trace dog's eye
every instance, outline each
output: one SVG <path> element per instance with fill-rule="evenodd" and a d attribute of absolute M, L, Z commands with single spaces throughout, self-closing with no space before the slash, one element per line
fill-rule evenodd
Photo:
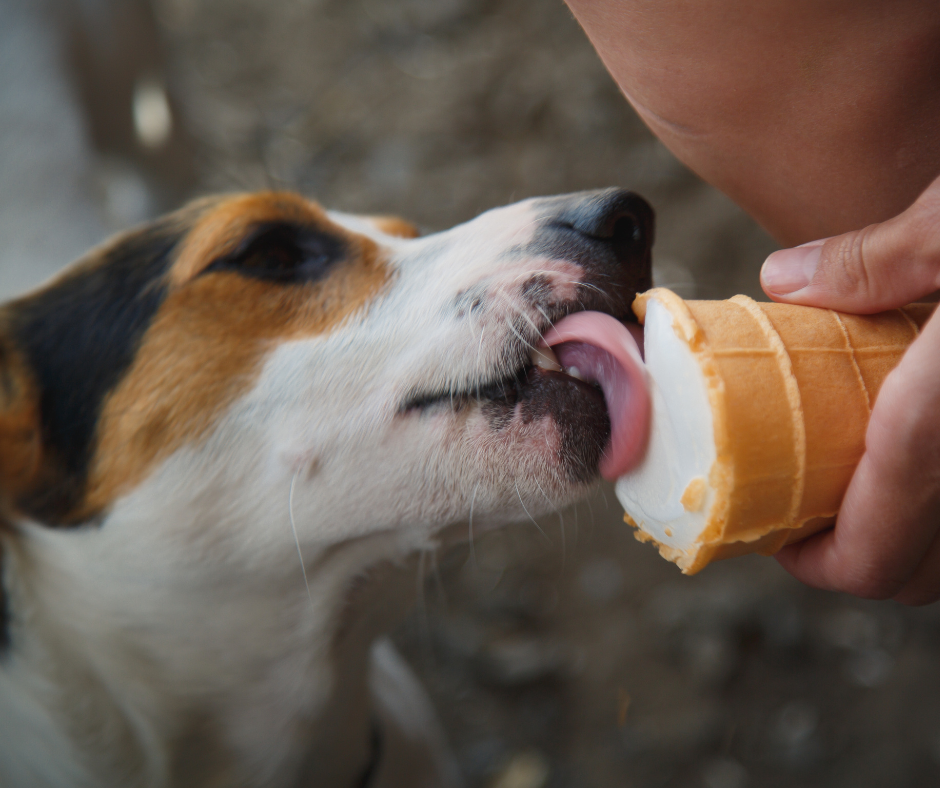
<path fill-rule="evenodd" d="M 260 224 L 234 251 L 216 260 L 204 269 L 206 273 L 216 271 L 237 271 L 245 275 L 263 279 L 286 282 L 314 281 L 326 274 L 332 264 L 345 256 L 344 244 L 339 238 L 313 228 L 281 223 Z"/>

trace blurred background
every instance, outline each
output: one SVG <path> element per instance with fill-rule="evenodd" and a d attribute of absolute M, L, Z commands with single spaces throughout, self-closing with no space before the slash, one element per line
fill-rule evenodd
<path fill-rule="evenodd" d="M 731 202 L 696 178 L 652 138 L 621 97 L 562 0 L 0 0 L 0 292 L 5 298 L 36 284 L 109 234 L 209 191 L 294 188 L 337 210 L 400 213 L 428 231 L 442 230 L 494 206 L 535 195 L 620 185 L 642 193 L 657 209 L 656 278 L 686 297 L 724 298 L 740 291 L 759 298 L 758 267 L 775 244 Z M 935 607 L 916 610 L 808 590 L 789 578 L 770 558 L 736 559 L 688 579 L 633 537 L 608 486 L 578 508 L 481 537 L 468 548 L 433 557 L 420 605 L 394 637 L 431 691 L 469 785 L 474 788 L 624 787 L 727 788 L 898 788 L 940 785 L 940 615 Z"/>

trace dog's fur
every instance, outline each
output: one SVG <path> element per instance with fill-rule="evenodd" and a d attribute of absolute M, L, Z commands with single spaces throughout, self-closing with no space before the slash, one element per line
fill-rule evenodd
<path fill-rule="evenodd" d="M 0 675 L 0 786 L 302 786 L 417 785 L 447 782 L 446 766 L 412 757 L 409 748 L 432 735 L 433 719 L 394 653 L 375 639 L 398 621 L 414 593 L 414 555 L 439 545 L 444 526 L 469 522 L 476 531 L 549 510 L 579 497 L 594 481 L 609 427 L 601 393 L 582 381 L 530 366 L 529 347 L 554 320 L 575 310 L 598 309 L 626 319 L 634 293 L 650 285 L 651 210 L 634 194 L 613 190 L 534 200 L 495 210 L 452 230 L 420 238 L 404 221 L 329 213 L 293 194 L 269 193 L 206 199 L 108 242 L 43 288 L 0 311 L 0 480 L 3 605 Z M 424 776 L 394 771 L 407 761 Z"/>

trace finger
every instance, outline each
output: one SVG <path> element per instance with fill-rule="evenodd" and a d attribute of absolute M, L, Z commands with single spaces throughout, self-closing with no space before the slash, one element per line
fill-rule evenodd
<path fill-rule="evenodd" d="M 773 253 L 766 260 L 761 272 L 761 282 L 766 293 L 775 300 L 863 314 L 872 313 L 908 304 L 940 288 L 940 177 L 938 177 L 905 212 L 890 220 L 852 232 Z"/>
<path fill-rule="evenodd" d="M 937 526 L 938 532 L 920 564 L 901 591 L 893 597 L 895 601 L 907 605 L 917 606 L 929 604 L 940 600 L 940 522 Z"/>
<path fill-rule="evenodd" d="M 940 319 L 934 315 L 898 366 L 886 379 L 879 394 L 866 435 L 866 450 L 844 498 L 835 529 L 779 554 L 782 565 L 807 584 L 871 598 L 889 598 L 901 593 L 917 572 L 940 526 L 940 365 L 935 363 L 940 354 Z"/>
<path fill-rule="evenodd" d="M 911 580 L 936 534 L 931 508 L 914 505 L 889 507 L 884 495 L 859 495 L 852 502 L 847 494 L 835 528 L 783 549 L 776 556 L 781 565 L 796 578 L 813 587 L 849 593 L 863 598 L 886 599 L 898 595 Z M 864 459 L 854 477 L 863 489 L 883 481 Z"/>

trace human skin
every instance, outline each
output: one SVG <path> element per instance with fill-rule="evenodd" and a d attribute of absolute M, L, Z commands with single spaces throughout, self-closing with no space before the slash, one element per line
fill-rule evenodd
<path fill-rule="evenodd" d="M 921 299 L 940 288 L 940 177 L 940 93 L 940 2 L 928 0 L 566 0 L 622 91 L 653 132 L 689 167 L 733 198 L 784 245 L 808 244 L 772 254 L 762 269 L 762 286 L 773 300 L 869 314 Z M 851 483 L 834 529 L 782 550 L 777 558 L 790 573 L 811 585 L 872 598 L 892 598 L 911 605 L 940 600 L 940 318 L 933 317 L 884 384 L 873 409 L 863 457 Z"/>
<path fill-rule="evenodd" d="M 567 0 L 616 83 L 647 125 L 682 162 L 735 200 L 785 246 L 854 230 L 903 212 L 940 170 L 940 3 L 931 0 L 586 0 Z"/>
<path fill-rule="evenodd" d="M 801 580 L 818 587 L 851 592 L 863 597 L 892 598 L 908 604 L 926 604 L 940 599 L 940 313 L 935 313 L 884 383 L 875 402 L 866 435 L 866 450 L 848 488 L 834 529 L 784 549 L 777 556 L 782 565 Z M 849 312 L 876 312 L 914 302 L 940 289 L 940 181 L 938 177 L 910 208 L 890 220 L 821 241 L 773 253 L 762 269 L 763 288 L 777 301 L 827 307 Z"/>

